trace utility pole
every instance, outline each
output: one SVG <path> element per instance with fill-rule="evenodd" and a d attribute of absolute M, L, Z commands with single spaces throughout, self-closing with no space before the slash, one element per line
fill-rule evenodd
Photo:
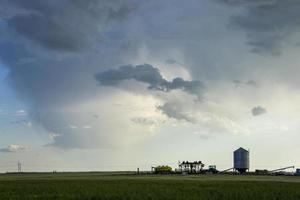
<path fill-rule="evenodd" d="M 22 167 L 20 162 L 18 162 L 18 173 L 21 173 L 22 171 Z"/>

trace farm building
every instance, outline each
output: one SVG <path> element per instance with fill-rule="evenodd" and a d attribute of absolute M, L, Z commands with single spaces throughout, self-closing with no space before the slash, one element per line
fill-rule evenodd
<path fill-rule="evenodd" d="M 204 166 L 204 164 L 200 161 L 188 162 L 190 161 L 184 161 L 180 163 L 179 164 L 179 169 L 181 172 L 190 173 L 188 174 L 196 173 L 200 173 L 202 170 Z"/>

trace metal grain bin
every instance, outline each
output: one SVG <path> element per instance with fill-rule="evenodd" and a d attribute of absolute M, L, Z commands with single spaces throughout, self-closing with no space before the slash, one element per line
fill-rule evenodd
<path fill-rule="evenodd" d="M 249 151 L 245 150 L 245 149 L 240 147 L 240 148 L 234 151 L 234 169 L 242 173 L 247 172 L 245 171 L 249 170 Z"/>
<path fill-rule="evenodd" d="M 300 168 L 297 168 L 296 171 L 295 175 L 298 176 L 300 176 Z"/>

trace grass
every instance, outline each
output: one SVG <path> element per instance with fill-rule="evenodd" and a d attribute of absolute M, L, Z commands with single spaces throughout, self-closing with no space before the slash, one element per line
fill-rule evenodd
<path fill-rule="evenodd" d="M 93 199 L 128 199 L 145 200 L 156 199 L 160 200 L 193 199 L 200 199 L 244 200 L 262 200 L 266 199 L 277 200 L 287 200 L 300 199 L 300 177 L 284 177 L 260 176 L 213 175 L 191 176 L 170 175 L 168 176 L 141 175 L 106 173 L 68 173 L 48 174 L 10 174 L 0 175 L 0 199 L 61 199 L 65 200 L 72 199 L 84 200 Z"/>

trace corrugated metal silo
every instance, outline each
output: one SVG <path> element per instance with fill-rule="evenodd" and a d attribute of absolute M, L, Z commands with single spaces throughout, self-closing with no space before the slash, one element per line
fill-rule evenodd
<path fill-rule="evenodd" d="M 242 173 L 247 172 L 245 171 L 249 170 L 249 151 L 245 150 L 245 149 L 240 147 L 240 148 L 234 151 L 234 169 Z"/>
<path fill-rule="evenodd" d="M 298 168 L 297 170 L 296 168 L 296 173 L 295 174 L 296 176 L 300 176 L 300 168 Z"/>

